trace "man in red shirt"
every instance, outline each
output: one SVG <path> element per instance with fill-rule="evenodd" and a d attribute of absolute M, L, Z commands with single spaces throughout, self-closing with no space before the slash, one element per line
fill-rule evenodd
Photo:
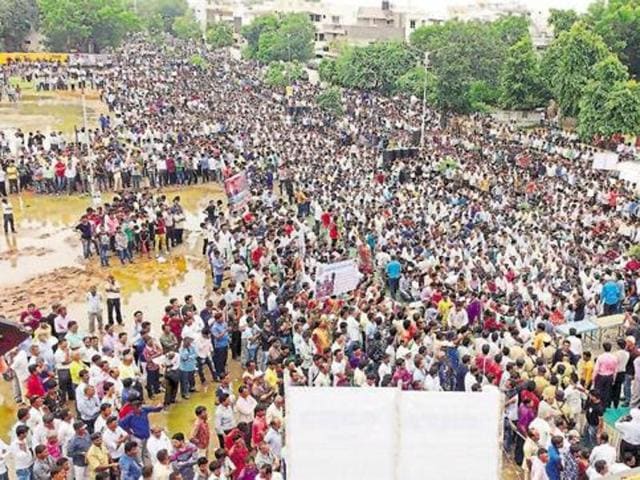
<path fill-rule="evenodd" d="M 28 367 L 29 373 L 30 374 L 25 382 L 26 394 L 27 398 L 38 397 L 43 397 L 46 393 L 42 380 L 40 376 L 40 368 L 37 364 L 33 364 Z"/>
<path fill-rule="evenodd" d="M 28 327 L 34 330 L 38 327 L 41 319 L 42 319 L 42 314 L 33 302 L 27 305 L 27 310 L 23 311 L 20 316 L 20 322 L 26 327 Z"/>
<path fill-rule="evenodd" d="M 210 427 L 208 421 L 208 413 L 205 406 L 198 406 L 195 410 L 196 419 L 190 436 L 191 441 L 198 449 L 199 456 L 208 456 L 208 449 L 210 441 Z"/>

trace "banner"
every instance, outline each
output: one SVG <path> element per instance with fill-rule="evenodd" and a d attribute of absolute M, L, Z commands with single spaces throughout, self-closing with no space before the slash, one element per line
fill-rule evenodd
<path fill-rule="evenodd" d="M 68 61 L 70 65 L 83 66 L 109 65 L 113 63 L 113 55 L 105 54 L 96 54 L 78 53 L 70 54 Z"/>
<path fill-rule="evenodd" d="M 349 260 L 330 264 L 319 264 L 316 270 L 316 296 L 319 300 L 334 295 L 339 295 L 350 292 L 356 288 L 362 276 L 358 269 L 357 263 L 353 260 Z"/>
<path fill-rule="evenodd" d="M 604 151 L 598 151 L 593 156 L 593 161 L 592 168 L 598 170 L 614 170 L 618 162 L 618 154 L 614 152 Z"/>
<path fill-rule="evenodd" d="M 226 179 L 224 183 L 225 191 L 227 195 L 229 206 L 232 209 L 242 208 L 250 199 L 250 192 L 246 172 L 240 172 Z"/>
<path fill-rule="evenodd" d="M 53 62 L 66 63 L 69 58 L 69 54 L 65 53 L 34 52 L 0 52 L 0 64 L 5 64 L 17 62 Z"/>

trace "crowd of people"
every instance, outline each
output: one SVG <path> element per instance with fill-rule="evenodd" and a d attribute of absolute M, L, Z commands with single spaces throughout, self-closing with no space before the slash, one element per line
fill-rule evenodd
<path fill-rule="evenodd" d="M 47 315 L 31 304 L 18 320 L 32 331 L 31 339 L 7 356 L 7 373 L 20 407 L 9 445 L 0 444 L 1 458 L 11 458 L 18 479 L 75 478 L 254 480 L 285 478 L 287 472 L 283 430 L 286 426 L 285 386 L 395 388 L 428 392 L 501 390 L 505 398 L 503 448 L 532 480 L 591 480 L 634 467 L 640 460 L 640 321 L 636 315 L 640 262 L 628 250 L 640 239 L 637 196 L 630 186 L 605 172 L 591 170 L 593 150 L 555 130 L 520 131 L 479 116 L 446 121 L 435 111 L 427 112 L 425 148 L 408 156 L 384 154 L 411 145 L 422 123 L 422 105 L 410 99 L 392 99 L 369 92 L 343 91 L 344 118 L 335 118 L 312 106 L 319 87 L 299 83 L 287 97 L 263 84 L 257 64 L 171 40 L 171 49 L 132 42 L 121 50 L 113 67 L 107 71 L 102 95 L 111 112 L 82 142 L 47 149 L 37 142 L 3 150 L 3 161 L 27 166 L 23 186 L 36 181 L 30 166 L 40 161 L 61 162 L 82 178 L 92 169 L 101 190 L 116 190 L 113 202 L 87 212 L 78 226 L 86 258 L 97 253 L 105 267 L 113 250 L 124 264 L 135 252 L 159 252 L 182 240 L 180 198 L 168 199 L 145 187 L 223 180 L 235 172 L 246 171 L 252 195 L 248 202 L 231 210 L 213 201 L 204 212 L 202 253 L 209 259 L 214 288 L 199 306 L 193 296 L 168 299 L 163 318 L 146 318 L 143 311 L 121 313 L 119 285 L 114 279 L 87 292 L 87 320 L 70 319 L 64 306 L 55 304 Z M 148 417 L 188 397 L 208 381 L 217 385 L 209 403 L 195 408 L 192 431 L 166 432 Z M 357 288 L 343 295 L 316 292 L 315 271 L 320 265 L 349 259 L 356 261 L 362 276 Z M 565 338 L 555 327 L 611 314 L 624 314 L 623 334 L 593 345 L 571 328 Z M 631 411 L 612 426 L 622 435 L 620 445 L 613 446 L 603 418 L 608 407 L 629 407 Z M 197 52 L 207 60 L 206 71 L 185 61 Z M 242 365 L 241 378 L 230 378 L 228 359 Z M 9 463 L 0 461 L 0 477 Z M 101 319 L 106 304 L 109 321 Z"/>

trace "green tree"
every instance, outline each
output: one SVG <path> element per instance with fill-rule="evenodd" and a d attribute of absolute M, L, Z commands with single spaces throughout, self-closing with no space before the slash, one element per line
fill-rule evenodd
<path fill-rule="evenodd" d="M 309 59 L 313 56 L 313 41 L 315 33 L 315 29 L 307 14 L 292 13 L 284 16 L 279 19 L 279 24 L 277 30 L 267 30 L 261 32 L 258 42 L 258 49 L 255 55 L 258 59 L 266 63 L 277 61 L 305 61 Z"/>
<path fill-rule="evenodd" d="M 344 112 L 342 101 L 342 96 L 338 87 L 331 87 L 319 93 L 316 98 L 316 103 L 320 109 L 336 117 L 342 116 Z"/>
<path fill-rule="evenodd" d="M 551 87 L 553 95 L 560 107 L 562 115 L 572 117 L 577 116 L 579 112 L 580 102 L 585 86 L 591 78 L 592 72 L 592 67 L 608 55 L 608 49 L 601 37 L 592 31 L 581 21 L 572 26 L 570 30 L 562 33 L 554 42 L 553 48 L 557 48 L 554 68 L 551 73 Z"/>
<path fill-rule="evenodd" d="M 426 86 L 427 103 L 431 104 L 436 104 L 436 99 L 435 95 L 436 89 L 436 77 L 431 71 L 427 71 L 422 65 L 417 65 L 406 72 L 397 79 L 395 83 L 395 87 L 397 92 L 413 95 L 421 99 L 424 94 Z"/>
<path fill-rule="evenodd" d="M 504 33 L 516 30 L 506 27 L 518 21 L 508 17 L 504 24 L 495 27 L 493 23 L 475 21 L 471 22 L 462 22 L 458 20 L 448 21 L 439 25 L 433 25 L 419 28 L 411 35 L 411 42 L 416 48 L 430 53 L 431 68 L 436 78 L 436 105 L 447 111 L 467 112 L 473 110 L 473 104 L 484 108 L 485 101 L 499 98 L 499 80 L 498 75 L 508 47 L 501 34 L 506 40 L 512 37 Z M 475 88 L 473 92 L 468 91 L 471 87 Z"/>
<path fill-rule="evenodd" d="M 501 91 L 500 102 L 506 109 L 530 109 L 540 106 L 544 100 L 542 93 L 542 84 L 540 80 L 540 72 L 539 63 L 530 38 L 527 36 L 519 41 L 509 49 L 507 56 L 500 73 L 500 81 Z"/>
<path fill-rule="evenodd" d="M 0 0 L 0 43 L 3 49 L 9 51 L 21 51 L 23 48 L 23 42 L 31 31 L 37 29 L 39 25 L 39 13 L 38 6 L 35 0 Z"/>
<path fill-rule="evenodd" d="M 140 25 L 139 19 L 119 0 L 85 0 L 81 2 L 73 0 L 38 0 L 38 4 L 41 15 L 41 31 L 45 36 L 50 49 L 57 51 L 68 51 L 74 49 L 85 52 L 90 51 L 98 52 L 107 47 L 117 47 L 128 33 L 139 29 Z"/>
<path fill-rule="evenodd" d="M 214 49 L 222 48 L 233 45 L 234 41 L 233 32 L 233 28 L 227 23 L 220 22 L 214 24 L 207 28 L 206 37 L 207 43 Z"/>
<path fill-rule="evenodd" d="M 591 140 L 596 134 L 608 137 L 616 133 L 636 133 L 640 124 L 640 98 L 637 84 L 628 80 L 628 70 L 613 53 L 604 59 L 593 66 L 591 79 L 586 86 L 580 104 L 580 110 L 578 128 L 579 135 L 586 140 Z"/>
<path fill-rule="evenodd" d="M 192 10 L 190 10 L 185 14 L 175 18 L 172 27 L 173 33 L 179 38 L 187 40 L 188 39 L 202 39 L 202 32 L 199 24 Z"/>
<path fill-rule="evenodd" d="M 558 37 L 562 32 L 570 30 L 574 23 L 576 23 L 579 19 L 579 15 L 572 9 L 562 10 L 564 9 L 550 9 L 550 15 L 548 19 L 548 23 L 553 29 L 555 37 Z"/>
<path fill-rule="evenodd" d="M 257 17 L 248 25 L 242 27 L 241 34 L 247 42 L 247 51 L 249 58 L 255 58 L 257 54 L 260 38 L 263 32 L 267 32 L 276 31 L 280 24 L 280 20 L 278 16 L 274 14 Z"/>
<path fill-rule="evenodd" d="M 619 55 L 622 62 L 628 66 L 632 75 L 640 75 L 640 0 L 611 0 L 605 3 L 600 0 L 590 6 L 586 20 L 592 27 L 594 31 L 600 35 L 611 50 Z"/>
<path fill-rule="evenodd" d="M 290 85 L 304 77 L 304 68 L 297 62 L 273 62 L 267 67 L 264 78 L 266 84 L 272 87 L 277 87 L 281 88 Z"/>
<path fill-rule="evenodd" d="M 318 72 L 320 80 L 329 83 L 335 83 L 337 80 L 336 61 L 332 59 L 327 58 L 323 58 L 320 63 L 318 68 Z"/>
<path fill-rule="evenodd" d="M 491 28 L 493 28 L 498 36 L 505 45 L 509 47 L 515 44 L 522 39 L 529 36 L 529 29 L 530 21 L 525 15 L 504 15 L 491 23 Z"/>
<path fill-rule="evenodd" d="M 147 29 L 153 33 L 166 32 L 171 33 L 175 19 L 186 14 L 188 10 L 187 0 L 138 0 L 137 9 L 141 19 L 144 19 Z"/>
<path fill-rule="evenodd" d="M 346 48 L 337 59 L 335 65 L 335 79 L 336 83 L 345 87 L 380 91 L 386 93 L 394 92 L 397 79 L 403 75 L 416 64 L 416 52 L 401 42 L 392 41 L 390 42 L 376 42 L 363 47 L 354 47 Z"/>

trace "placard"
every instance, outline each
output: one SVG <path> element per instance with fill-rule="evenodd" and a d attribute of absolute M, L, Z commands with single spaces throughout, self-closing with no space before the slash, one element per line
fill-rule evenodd
<path fill-rule="evenodd" d="M 593 161 L 592 168 L 598 170 L 615 170 L 619 158 L 617 153 L 613 152 L 603 151 L 598 151 L 593 156 Z"/>
<path fill-rule="evenodd" d="M 249 201 L 250 193 L 246 172 L 243 171 L 228 178 L 224 181 L 225 191 L 228 198 L 229 207 L 232 209 L 237 209 L 242 207 Z"/>
<path fill-rule="evenodd" d="M 316 273 L 316 297 L 320 299 L 326 298 L 335 295 L 339 295 L 350 292 L 356 288 L 362 276 L 358 269 L 357 263 L 353 260 L 348 260 L 329 264 L 321 264 L 317 266 Z"/>
<path fill-rule="evenodd" d="M 287 402 L 287 467 L 292 479 L 317 480 L 338 479 L 405 480 L 444 479 L 449 480 L 500 479 L 501 458 L 502 406 L 501 393 L 496 389 L 480 392 L 446 392 L 404 391 L 395 388 L 301 387 L 288 387 L 286 392 Z"/>

